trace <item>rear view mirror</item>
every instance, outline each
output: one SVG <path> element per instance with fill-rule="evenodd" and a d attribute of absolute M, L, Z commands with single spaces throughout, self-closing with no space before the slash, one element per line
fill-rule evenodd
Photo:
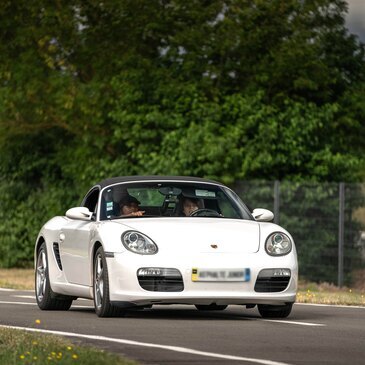
<path fill-rule="evenodd" d="M 92 215 L 92 211 L 91 213 L 88 208 L 84 207 L 76 207 L 69 209 L 66 213 L 66 217 L 70 218 L 71 219 L 88 221 L 91 220 Z"/>
<path fill-rule="evenodd" d="M 181 194 L 182 190 L 178 188 L 174 187 L 162 187 L 157 190 L 163 195 L 168 196 L 177 196 Z"/>
<path fill-rule="evenodd" d="M 274 219 L 274 215 L 270 210 L 259 208 L 257 208 L 253 210 L 252 214 L 256 221 L 263 222 L 269 222 L 273 220 Z"/>

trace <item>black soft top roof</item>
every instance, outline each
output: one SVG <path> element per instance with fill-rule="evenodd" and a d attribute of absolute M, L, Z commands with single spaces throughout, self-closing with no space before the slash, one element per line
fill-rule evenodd
<path fill-rule="evenodd" d="M 211 183 L 220 185 L 224 185 L 216 181 L 197 177 L 181 176 L 165 176 L 153 175 L 151 176 L 126 176 L 114 177 L 103 180 L 94 185 L 96 186 L 100 186 L 102 189 L 107 186 L 119 183 L 122 183 L 134 181 L 142 182 L 145 181 L 187 181 L 205 183 Z"/>

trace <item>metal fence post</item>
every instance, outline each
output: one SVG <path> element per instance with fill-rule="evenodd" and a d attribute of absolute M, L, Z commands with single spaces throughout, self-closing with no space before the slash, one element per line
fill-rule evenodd
<path fill-rule="evenodd" d="M 338 286 L 341 287 L 343 286 L 344 266 L 344 227 L 345 193 L 345 183 L 339 183 L 339 216 L 338 239 Z"/>
<path fill-rule="evenodd" d="M 277 180 L 275 180 L 274 185 L 274 223 L 279 224 L 280 218 L 280 182 Z"/>

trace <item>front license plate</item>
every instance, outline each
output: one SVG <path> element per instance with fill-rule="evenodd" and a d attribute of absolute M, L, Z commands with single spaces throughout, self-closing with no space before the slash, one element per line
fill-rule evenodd
<path fill-rule="evenodd" d="M 245 282 L 250 280 L 250 269 L 246 268 L 247 269 L 214 269 L 192 268 L 192 281 L 196 282 L 199 281 L 212 281 L 239 282 Z"/>

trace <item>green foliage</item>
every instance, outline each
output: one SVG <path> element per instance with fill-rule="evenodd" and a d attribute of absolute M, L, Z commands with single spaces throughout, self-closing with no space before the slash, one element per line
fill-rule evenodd
<path fill-rule="evenodd" d="M 0 188 L 0 265 L 24 265 L 29 261 L 36 233 L 42 223 L 54 214 L 62 214 L 71 205 L 77 205 L 83 193 L 95 182 L 109 176 L 139 174 L 183 174 L 209 177 L 228 183 L 241 179 L 265 179 L 325 181 L 358 180 L 364 176 L 363 140 L 365 136 L 363 99 L 365 84 L 364 46 L 345 29 L 346 2 L 342 0 L 269 1 L 255 0 L 201 1 L 165 0 L 161 1 L 129 0 L 90 1 L 68 0 L 61 4 L 42 0 L 35 2 L 21 0 L 0 2 Z"/>

